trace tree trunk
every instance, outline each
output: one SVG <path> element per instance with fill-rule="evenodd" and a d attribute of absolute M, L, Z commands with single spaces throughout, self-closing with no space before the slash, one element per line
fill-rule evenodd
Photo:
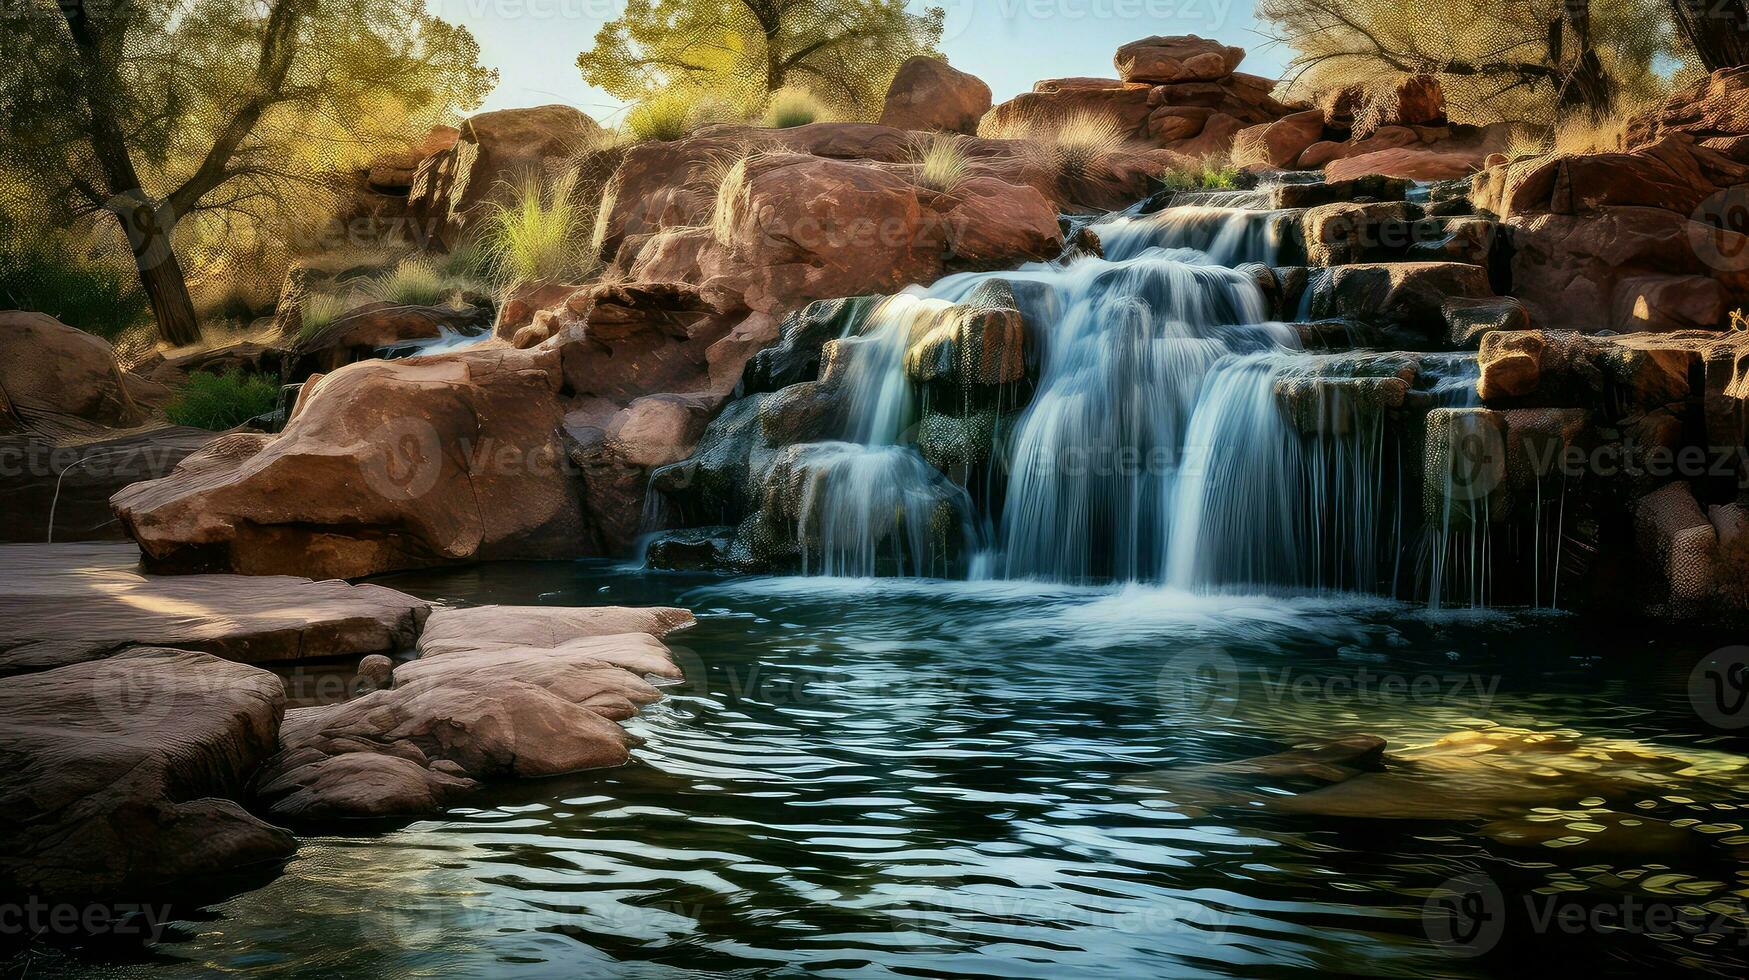
<path fill-rule="evenodd" d="M 111 207 L 129 242 L 144 291 L 148 297 L 161 340 L 174 347 L 200 342 L 201 332 L 184 275 L 169 238 L 174 224 L 160 208 L 145 199 L 143 193 L 137 191 L 126 200 L 118 200 Z"/>
<path fill-rule="evenodd" d="M 1749 5 L 1743 0 L 1669 0 L 1676 24 L 1691 43 L 1704 67 L 1708 72 L 1749 64 Z"/>

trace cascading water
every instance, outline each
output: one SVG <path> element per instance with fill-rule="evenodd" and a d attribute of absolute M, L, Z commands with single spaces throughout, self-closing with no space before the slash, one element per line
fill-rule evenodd
<path fill-rule="evenodd" d="M 796 519 L 808 572 L 839 575 L 936 574 L 949 566 L 1005 578 L 1066 582 L 1137 581 L 1198 590 L 1273 587 L 1372 591 L 1401 595 L 1439 593 L 1445 561 L 1428 562 L 1400 543 L 1421 534 L 1418 500 L 1404 501 L 1421 468 L 1420 448 L 1386 431 L 1387 410 L 1413 399 L 1422 409 L 1473 402 L 1474 359 L 1456 355 L 1316 354 L 1302 350 L 1294 327 L 1270 321 L 1258 281 L 1237 264 L 1278 261 L 1284 242 L 1280 213 L 1256 209 L 1263 196 L 1238 192 L 1225 199 L 1145 216 L 1121 215 L 1094 225 L 1105 254 L 1031 265 L 1012 272 L 961 274 L 889 298 L 837 342 L 850 419 L 843 440 L 791 448 L 811 475 Z M 1007 286 L 1024 316 L 1039 367 L 1030 399 L 991 442 L 1005 491 L 980 505 L 919 453 L 914 432 L 928 409 L 928 388 L 907 375 L 906 352 L 941 319 L 997 281 Z"/>

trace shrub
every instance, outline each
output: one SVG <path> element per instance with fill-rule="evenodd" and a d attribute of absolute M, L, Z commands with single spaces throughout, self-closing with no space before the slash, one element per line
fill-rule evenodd
<path fill-rule="evenodd" d="M 747 179 L 747 164 L 756 154 L 744 154 L 730 161 L 721 161 L 716 199 L 712 217 L 712 226 L 713 235 L 718 243 L 727 247 L 733 245 L 733 235 L 738 211 L 746 207 L 749 190 Z"/>
<path fill-rule="evenodd" d="M 624 130 L 636 141 L 674 141 L 686 136 L 694 128 L 691 121 L 691 103 L 681 92 L 670 90 L 651 95 L 639 101 L 628 110 L 623 123 Z"/>
<path fill-rule="evenodd" d="M 1129 135 L 1114 117 L 1092 110 L 1076 110 L 1060 116 L 1006 123 L 998 122 L 992 112 L 980 123 L 980 137 L 1028 141 L 1043 164 L 1060 176 L 1075 177 L 1085 175 L 1102 156 L 1124 149 L 1130 141 Z"/>
<path fill-rule="evenodd" d="M 348 299 L 328 294 L 317 293 L 306 296 L 303 300 L 300 311 L 300 325 L 298 339 L 300 343 L 309 341 L 325 331 L 338 317 L 352 309 L 354 305 Z"/>
<path fill-rule="evenodd" d="M 167 419 L 175 424 L 217 431 L 233 428 L 253 418 L 273 411 L 278 406 L 280 391 L 276 377 L 245 374 L 239 370 L 234 369 L 222 375 L 200 372 L 191 376 L 187 385 L 165 409 Z"/>
<path fill-rule="evenodd" d="M 951 193 L 970 176 L 974 169 L 974 164 L 967 152 L 964 140 L 958 136 L 946 134 L 935 134 L 915 139 L 910 144 L 911 158 L 920 167 L 916 179 L 918 185 L 946 193 Z"/>
<path fill-rule="evenodd" d="M 150 322 L 149 302 L 132 269 L 79 256 L 63 241 L 7 233 L 0 249 L 0 309 L 24 309 L 49 314 L 64 323 L 113 341 L 132 328 Z"/>
<path fill-rule="evenodd" d="M 435 306 L 445 302 L 470 285 L 466 280 L 445 275 L 431 260 L 424 258 L 409 258 L 398 263 L 393 270 L 367 283 L 363 290 L 374 299 L 400 305 Z"/>
<path fill-rule="evenodd" d="M 1239 168 L 1224 157 L 1210 156 L 1193 165 L 1170 168 L 1161 175 L 1160 179 L 1165 189 L 1171 191 L 1183 191 L 1233 189 L 1237 187 Z"/>
<path fill-rule="evenodd" d="M 583 231 L 593 224 L 594 214 L 576 199 L 577 170 L 569 170 L 545 189 L 537 177 L 526 178 L 518 188 L 511 203 L 498 205 L 490 215 L 479 243 L 490 257 L 495 281 L 500 288 L 507 290 L 523 282 L 542 279 L 555 280 L 592 273 L 599 258 L 588 253 Z"/>
<path fill-rule="evenodd" d="M 769 128 L 784 129 L 810 124 L 822 120 L 826 115 L 825 107 L 815 96 L 803 89 L 786 87 L 771 94 L 767 102 L 765 122 Z"/>
<path fill-rule="evenodd" d="M 622 131 L 635 141 L 673 141 L 683 138 L 699 127 L 710 123 L 731 121 L 741 116 L 734 106 L 722 98 L 700 91 L 681 88 L 672 88 L 653 93 L 640 100 L 629 109 L 622 123 Z"/>

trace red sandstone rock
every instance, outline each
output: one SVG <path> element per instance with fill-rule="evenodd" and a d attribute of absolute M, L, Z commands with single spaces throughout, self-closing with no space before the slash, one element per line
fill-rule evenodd
<path fill-rule="evenodd" d="M 1229 76 L 1246 55 L 1243 49 L 1193 35 L 1181 36 L 1156 36 L 1128 43 L 1120 47 L 1113 61 L 1124 81 L 1157 84 L 1191 81 L 1215 81 Z"/>
<path fill-rule="evenodd" d="M 915 56 L 901 65 L 887 93 L 880 123 L 897 129 L 950 132 L 974 135 L 982 118 L 992 105 L 991 89 L 977 77 L 954 69 L 939 57 Z"/>

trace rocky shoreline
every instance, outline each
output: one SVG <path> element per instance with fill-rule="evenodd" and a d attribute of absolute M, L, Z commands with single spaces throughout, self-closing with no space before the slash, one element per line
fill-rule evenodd
<path fill-rule="evenodd" d="M 635 740 L 617 725 L 662 695 L 647 679 L 678 682 L 682 675 L 660 638 L 694 623 L 682 609 L 506 607 L 438 608 L 381 586 L 281 577 L 141 575 L 127 545 L 0 545 L 6 677 L 0 685 L 1 776 L 0 893 L 41 902 L 93 902 L 117 909 L 212 876 L 284 861 L 298 850 L 294 829 L 350 820 L 408 819 L 439 812 L 490 781 L 541 777 L 627 763 Z M 289 707 L 283 679 L 255 664 L 320 663 L 362 657 L 358 682 L 331 703 Z"/>

